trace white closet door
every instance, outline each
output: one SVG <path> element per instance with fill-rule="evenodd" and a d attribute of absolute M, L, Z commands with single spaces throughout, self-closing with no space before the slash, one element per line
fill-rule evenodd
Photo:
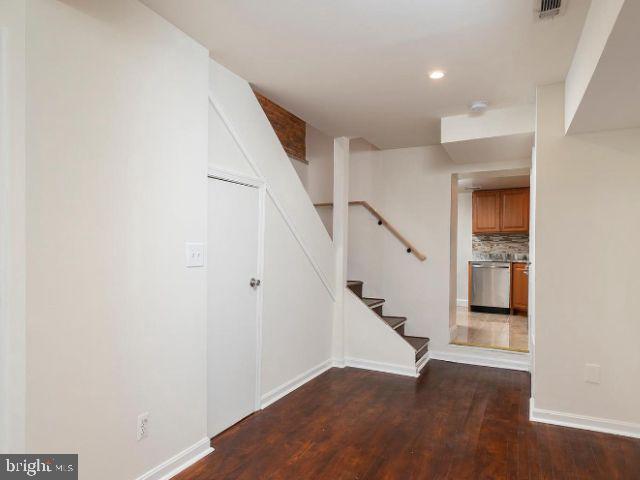
<path fill-rule="evenodd" d="M 210 178 L 208 189 L 208 246 L 207 250 L 208 298 L 208 434 L 211 438 L 255 411 L 257 380 L 257 337 L 258 333 L 257 308 L 258 286 L 250 286 L 251 280 L 257 278 L 259 238 L 259 192 L 258 188 Z"/>

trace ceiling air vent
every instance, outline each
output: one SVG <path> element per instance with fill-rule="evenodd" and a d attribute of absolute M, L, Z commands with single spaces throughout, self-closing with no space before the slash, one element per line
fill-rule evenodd
<path fill-rule="evenodd" d="M 560 0 L 536 0 L 537 7 L 536 10 L 540 19 L 552 18 L 562 13 L 563 8 L 566 1 Z"/>

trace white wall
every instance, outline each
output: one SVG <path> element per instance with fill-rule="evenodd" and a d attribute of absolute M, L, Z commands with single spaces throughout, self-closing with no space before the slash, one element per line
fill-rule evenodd
<path fill-rule="evenodd" d="M 329 360 L 331 355 L 333 300 L 273 198 L 284 199 L 297 205 L 299 217 L 294 217 L 283 201 L 280 205 L 295 231 L 314 236 L 317 242 L 325 242 L 319 256 L 313 245 L 306 244 L 312 257 L 321 262 L 325 247 L 331 255 L 331 266 L 323 265 L 326 270 L 333 266 L 333 251 L 331 242 L 293 168 L 246 81 L 211 60 L 210 92 L 216 103 L 216 108 L 209 106 L 209 166 L 263 178 L 268 186 L 266 211 L 263 296 L 262 392 L 264 398 L 303 373 Z M 260 176 L 246 157 L 243 148 L 253 161 L 259 161 Z M 230 125 L 237 138 L 237 143 L 226 124 Z M 227 124 L 215 109 L 220 107 Z M 254 148 L 253 145 L 267 145 L 263 148 Z M 251 125 L 251 128 L 240 128 L 240 125 Z M 277 182 L 270 181 L 277 174 Z"/>
<path fill-rule="evenodd" d="M 299 180 L 290 160 L 285 153 L 272 128 L 264 123 L 267 119 L 254 94 L 247 82 L 213 61 L 210 66 L 211 91 L 216 93 L 213 100 L 221 117 L 232 130 L 232 134 L 238 138 L 243 151 L 251 159 L 253 171 L 265 180 L 269 187 L 269 193 L 276 201 L 277 205 L 295 228 L 295 232 L 304 248 L 312 254 L 314 267 L 331 293 L 335 292 L 334 279 L 334 253 L 330 238 L 319 216 L 315 214 L 313 204 L 303 185 Z"/>
<path fill-rule="evenodd" d="M 326 202 L 331 202 L 333 198 L 334 138 L 328 135 L 308 124 L 307 123 L 306 143 L 307 159 L 309 162 L 308 166 L 307 189 L 309 195 L 313 203 Z"/>
<path fill-rule="evenodd" d="M 265 250 L 263 329 L 262 376 L 261 384 L 263 396 L 308 370 L 328 360 L 331 356 L 331 346 L 333 303 L 292 234 L 270 198 L 267 204 Z"/>
<path fill-rule="evenodd" d="M 535 297 L 536 335 L 534 388 L 536 408 L 633 423 L 639 432 L 640 362 L 638 312 L 640 308 L 637 238 L 640 233 L 640 188 L 640 129 L 610 131 L 588 134 L 564 136 L 564 84 L 556 84 L 538 89 L 537 112 L 536 178 L 537 186 L 535 246 L 536 250 L 536 293 Z M 584 379 L 586 362 L 601 365 L 601 381 L 599 385 L 586 383 Z"/>
<path fill-rule="evenodd" d="M 617 19 L 626 0 L 600 0 L 591 2 L 585 23 L 569 70 L 566 78 L 565 89 L 565 131 L 568 131 L 584 97 Z"/>
<path fill-rule="evenodd" d="M 331 202 L 333 194 L 333 138 L 325 134 L 308 123 L 306 126 L 306 153 L 307 163 L 288 157 L 301 182 L 313 203 Z"/>
<path fill-rule="evenodd" d="M 0 3 L 0 451 L 20 453 L 25 451 L 25 3 L 20 0 L 6 0 Z"/>
<path fill-rule="evenodd" d="M 406 332 L 410 335 L 427 336 L 431 338 L 430 350 L 442 350 L 447 348 L 449 340 L 450 298 L 450 270 L 453 266 L 455 275 L 455 258 L 451 261 L 451 231 L 452 175 L 459 172 L 499 170 L 528 167 L 529 161 L 519 161 L 488 164 L 457 165 L 451 162 L 442 146 L 431 146 L 355 153 L 351 155 L 350 196 L 351 200 L 366 200 L 382 213 L 402 234 L 428 257 L 424 263 L 406 251 L 403 245 L 362 208 L 352 207 L 350 211 L 349 252 L 349 278 L 365 281 L 365 295 L 386 298 L 385 310 L 388 314 L 407 316 Z"/>
<path fill-rule="evenodd" d="M 383 321 L 352 292 L 345 288 L 345 349 L 347 365 L 365 366 L 378 370 L 415 376 L 416 372 L 415 359 L 415 350 L 388 325 Z"/>
<path fill-rule="evenodd" d="M 290 159 L 294 168 L 313 203 L 329 203 L 333 202 L 334 149 L 333 138 L 325 134 L 311 125 L 307 123 L 306 142 L 306 150 L 309 163 L 305 164 L 294 159 Z M 373 145 L 362 138 L 350 139 L 350 154 L 379 150 Z M 318 207 L 317 211 L 330 236 L 332 236 L 333 223 L 332 209 L 328 207 Z"/>
<path fill-rule="evenodd" d="M 307 123 L 306 145 L 307 157 L 309 164 L 307 165 L 306 182 L 305 187 L 313 203 L 329 203 L 333 201 L 333 166 L 334 162 L 333 143 L 333 138 L 325 134 Z M 332 209 L 327 207 L 319 207 L 317 211 L 328 233 L 332 236 Z"/>
<path fill-rule="evenodd" d="M 81 1 L 28 0 L 27 5 L 27 393 L 27 449 L 32 452 L 79 452 L 81 479 L 132 479 L 206 437 L 205 327 L 206 315 L 206 279 L 204 268 L 185 268 L 184 242 L 206 240 L 207 93 L 208 52 L 176 28 L 134 0 Z M 149 437 L 139 443 L 136 439 L 136 419 L 140 412 L 149 412 Z"/>
<path fill-rule="evenodd" d="M 292 165 L 297 174 L 300 181 L 304 187 L 308 190 L 308 165 L 305 163 L 297 160 L 293 158 L 289 157 Z"/>
<path fill-rule="evenodd" d="M 465 302 L 468 302 L 468 263 L 472 258 L 472 192 L 459 192 L 458 197 L 458 216 L 457 239 L 457 300 L 460 305 L 466 305 Z"/>
<path fill-rule="evenodd" d="M 534 131 L 535 108 L 531 105 L 490 109 L 479 115 L 464 114 L 441 118 L 441 143 L 447 143 L 506 136 L 530 133 Z"/>

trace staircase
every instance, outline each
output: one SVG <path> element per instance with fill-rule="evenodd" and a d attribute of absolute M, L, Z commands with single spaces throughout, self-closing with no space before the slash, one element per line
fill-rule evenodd
<path fill-rule="evenodd" d="M 409 344 L 415 351 L 415 358 L 416 366 L 428 351 L 429 338 L 423 337 L 408 336 L 404 334 L 405 329 L 406 317 L 392 316 L 388 316 L 383 314 L 384 299 L 363 297 L 363 282 L 358 280 L 351 280 L 347 282 L 347 287 L 370 309 L 384 322 Z"/>

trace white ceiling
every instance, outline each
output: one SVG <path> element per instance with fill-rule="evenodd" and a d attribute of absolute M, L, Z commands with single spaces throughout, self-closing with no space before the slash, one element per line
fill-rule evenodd
<path fill-rule="evenodd" d="M 333 0 L 311 1 L 287 0 L 141 0 L 211 50 L 212 57 L 246 79 L 262 92 L 311 124 L 331 135 L 362 137 L 381 148 L 388 148 L 435 144 L 440 142 L 440 117 L 465 113 L 471 100 L 486 99 L 493 108 L 534 102 L 535 86 L 564 80 L 584 21 L 590 0 L 569 0 L 565 14 L 550 21 L 538 21 L 534 13 L 534 0 Z M 437 82 L 428 79 L 428 72 L 437 68 L 445 70 L 448 76 Z"/>

